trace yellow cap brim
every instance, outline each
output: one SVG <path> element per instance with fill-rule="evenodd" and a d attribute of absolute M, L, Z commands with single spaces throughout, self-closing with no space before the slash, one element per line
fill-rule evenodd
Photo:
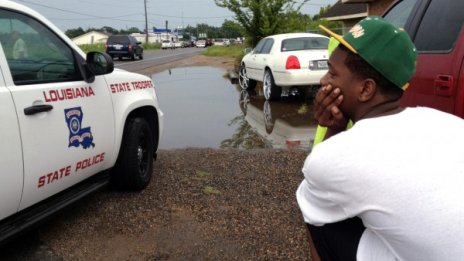
<path fill-rule="evenodd" d="M 356 54 L 357 54 L 357 52 L 349 43 L 344 40 L 342 36 L 335 33 L 329 29 L 322 25 L 319 25 L 320 28 L 326 32 L 331 36 L 333 37 L 342 44 L 346 47 L 351 51 Z"/>

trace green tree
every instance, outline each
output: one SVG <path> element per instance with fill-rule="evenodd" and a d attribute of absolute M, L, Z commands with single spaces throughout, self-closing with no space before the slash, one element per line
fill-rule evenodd
<path fill-rule="evenodd" d="M 226 19 L 223 23 L 220 29 L 220 37 L 223 38 L 235 38 L 243 36 L 243 28 L 239 23 L 229 20 Z"/>
<path fill-rule="evenodd" d="M 119 34 L 124 34 L 139 33 L 141 32 L 139 28 L 135 27 L 131 27 L 131 28 L 124 30 L 126 29 L 121 29 L 119 32 Z"/>
<path fill-rule="evenodd" d="M 288 33 L 295 32 L 307 32 L 310 27 L 310 24 L 313 22 L 310 16 L 296 11 L 289 11 L 286 16 L 282 25 L 282 32 Z"/>
<path fill-rule="evenodd" d="M 321 20 L 322 17 L 328 12 L 331 7 L 330 5 L 329 5 L 325 7 L 321 7 L 319 13 L 315 15 L 314 15 L 312 20 L 307 26 L 307 31 L 314 33 L 326 34 L 323 30 L 319 28 L 319 25 L 323 25 L 336 33 L 341 34 L 343 33 L 343 23 L 339 21 L 331 21 L 323 19 Z"/>
<path fill-rule="evenodd" d="M 295 1 L 293 0 L 215 0 L 216 5 L 228 9 L 235 14 L 235 18 L 239 24 L 243 26 L 249 44 L 254 45 L 261 39 L 269 35 L 283 32 L 286 19 L 288 12 L 299 11 L 304 4 L 310 0 Z"/>
<path fill-rule="evenodd" d="M 102 29 L 96 29 L 96 31 L 103 32 L 110 34 L 119 34 L 119 30 L 116 29 L 112 27 L 107 26 L 103 26 L 103 27 L 100 28 Z"/>
<path fill-rule="evenodd" d="M 80 27 L 76 29 L 69 29 L 65 31 L 65 33 L 70 39 L 71 37 L 71 39 L 81 35 L 85 33 L 85 31 Z"/>
<path fill-rule="evenodd" d="M 206 34 L 206 37 L 209 38 L 218 38 L 219 34 L 219 30 L 217 27 L 209 26 L 209 25 L 205 23 L 202 23 L 197 25 L 197 32 L 195 32 L 195 36 L 197 36 L 197 34 Z M 201 38 L 203 37 L 198 37 Z"/>

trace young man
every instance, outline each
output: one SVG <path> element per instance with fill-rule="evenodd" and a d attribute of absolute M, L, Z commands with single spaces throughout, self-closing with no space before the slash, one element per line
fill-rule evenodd
<path fill-rule="evenodd" d="M 318 145 L 307 158 L 303 167 L 304 179 L 297 191 L 297 199 L 305 221 L 308 225 L 314 246 L 322 260 L 462 260 L 464 256 L 464 195 L 464 120 L 449 114 L 425 107 L 403 109 L 399 107 L 401 97 L 415 71 L 417 53 L 415 47 L 406 33 L 379 17 L 368 17 L 357 24 L 342 37 L 327 31 L 341 42 L 329 59 L 329 72 L 321 79 L 322 89 L 317 98 L 316 115 L 320 125 L 327 127 L 331 137 Z M 355 126 L 345 131 L 347 119 L 351 119 Z"/>

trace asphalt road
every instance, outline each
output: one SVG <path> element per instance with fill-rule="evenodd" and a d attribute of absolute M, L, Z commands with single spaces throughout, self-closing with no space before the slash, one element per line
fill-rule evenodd
<path fill-rule="evenodd" d="M 129 59 L 125 59 L 121 60 L 115 59 L 115 67 L 129 71 L 135 72 L 144 70 L 151 67 L 189 58 L 205 50 L 206 49 L 200 48 L 191 47 L 189 48 L 182 48 L 162 50 L 156 50 L 144 51 L 144 60 L 138 60 L 133 61 Z"/>

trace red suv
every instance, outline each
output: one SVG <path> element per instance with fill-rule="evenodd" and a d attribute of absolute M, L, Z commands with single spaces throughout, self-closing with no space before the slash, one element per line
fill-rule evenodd
<path fill-rule="evenodd" d="M 423 106 L 432 107 L 464 118 L 464 30 L 462 26 L 464 21 L 464 0 L 400 0 L 393 4 L 383 16 L 397 26 L 403 28 L 409 33 L 419 52 L 416 74 L 411 81 L 411 85 L 405 93 L 402 102 L 403 106 Z"/>

